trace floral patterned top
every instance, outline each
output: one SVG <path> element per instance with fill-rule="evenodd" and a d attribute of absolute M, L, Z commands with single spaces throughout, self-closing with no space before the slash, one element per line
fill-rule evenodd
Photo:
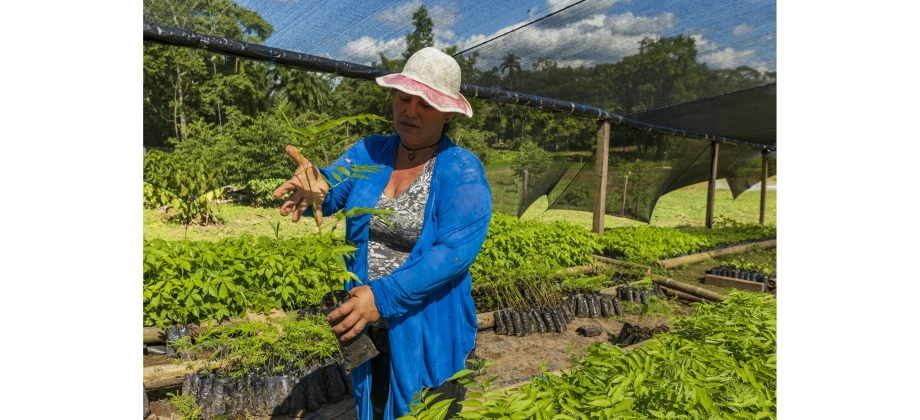
<path fill-rule="evenodd" d="M 382 192 L 376 204 L 376 209 L 387 209 L 396 212 L 386 216 L 393 225 L 392 227 L 376 215 L 371 218 L 369 226 L 368 255 L 368 276 L 371 280 L 387 276 L 406 261 L 412 249 L 420 236 L 424 221 L 424 214 L 429 194 L 432 173 L 436 157 L 434 155 L 426 164 L 421 172 L 405 191 L 388 201 L 384 192 Z M 385 319 L 381 318 L 375 325 L 381 328 L 385 328 Z"/>

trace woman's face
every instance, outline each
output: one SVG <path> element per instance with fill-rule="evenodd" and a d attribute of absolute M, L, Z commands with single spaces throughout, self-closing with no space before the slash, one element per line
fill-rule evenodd
<path fill-rule="evenodd" d="M 454 113 L 441 112 L 430 105 L 422 98 L 397 90 L 394 95 L 393 106 L 395 128 L 403 143 L 412 148 L 426 146 L 431 144 L 440 139 L 443 125 L 453 119 Z"/>

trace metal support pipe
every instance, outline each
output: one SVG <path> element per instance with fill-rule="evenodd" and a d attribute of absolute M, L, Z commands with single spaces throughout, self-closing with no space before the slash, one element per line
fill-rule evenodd
<path fill-rule="evenodd" d="M 598 126 L 596 152 L 596 184 L 595 199 L 593 217 L 593 230 L 601 237 L 604 232 L 604 225 L 608 164 L 610 125 L 610 121 L 598 120 Z"/>
<path fill-rule="evenodd" d="M 769 157 L 769 150 L 762 150 L 762 180 L 761 184 L 760 207 L 760 224 L 763 225 L 765 221 L 766 196 L 767 190 L 768 173 Z"/>
<path fill-rule="evenodd" d="M 711 142 L 711 161 L 710 176 L 708 188 L 705 226 L 708 228 L 712 228 L 713 211 L 714 207 L 715 189 L 717 177 L 718 156 L 719 144 L 718 142 Z"/>

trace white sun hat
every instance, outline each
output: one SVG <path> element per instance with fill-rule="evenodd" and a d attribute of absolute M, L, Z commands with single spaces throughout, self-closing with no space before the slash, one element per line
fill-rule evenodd
<path fill-rule="evenodd" d="M 376 78 L 376 82 L 381 86 L 393 88 L 412 95 L 421 96 L 429 105 L 442 112 L 457 112 L 472 118 L 472 110 L 470 104 L 463 95 L 459 93 L 461 82 L 461 71 L 459 65 L 454 58 L 432 47 L 426 47 L 413 54 L 407 61 L 402 72 Z"/>

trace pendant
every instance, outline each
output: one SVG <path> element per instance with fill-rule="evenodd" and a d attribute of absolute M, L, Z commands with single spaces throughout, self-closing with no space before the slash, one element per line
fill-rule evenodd
<path fill-rule="evenodd" d="M 409 150 L 408 158 L 410 161 L 414 160 L 414 152 L 413 150 Z"/>

